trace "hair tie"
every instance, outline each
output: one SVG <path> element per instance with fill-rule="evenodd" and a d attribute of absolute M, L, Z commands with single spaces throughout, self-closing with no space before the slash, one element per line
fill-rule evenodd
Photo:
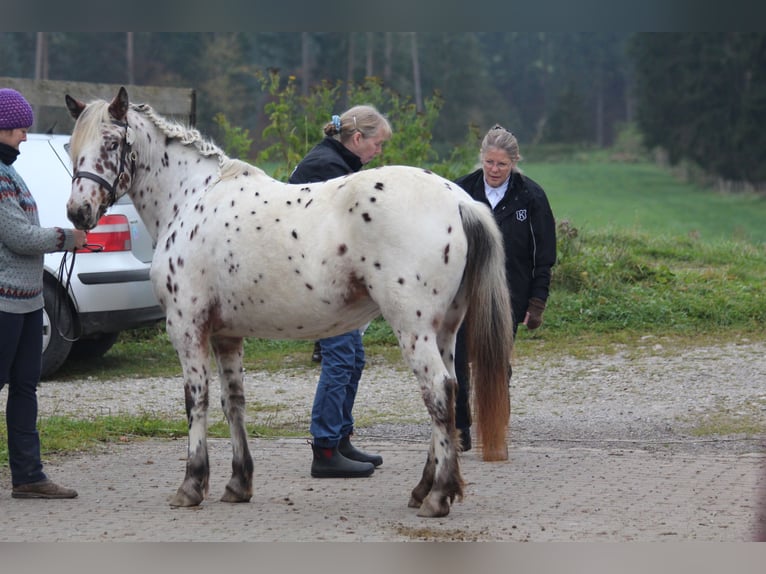
<path fill-rule="evenodd" d="M 339 115 L 333 115 L 332 118 L 332 122 L 338 133 L 342 132 L 341 131 L 341 119 Z"/>

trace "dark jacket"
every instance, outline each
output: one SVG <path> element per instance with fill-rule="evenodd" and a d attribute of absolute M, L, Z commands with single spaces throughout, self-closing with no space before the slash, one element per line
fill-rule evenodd
<path fill-rule="evenodd" d="M 545 302 L 548 298 L 552 267 L 556 260 L 556 236 L 555 221 L 547 198 L 542 188 L 531 179 L 517 172 L 513 172 L 506 193 L 492 212 L 503 236 L 506 258 L 506 272 L 510 290 L 515 324 L 524 320 L 530 298 L 535 297 Z M 486 195 L 482 169 L 479 169 L 455 181 L 476 200 L 489 205 Z"/>
<path fill-rule="evenodd" d="M 362 166 L 360 158 L 350 151 L 337 140 L 331 137 L 326 137 L 308 152 L 296 167 L 290 176 L 288 182 L 293 184 L 319 182 L 349 174 L 360 170 Z"/>

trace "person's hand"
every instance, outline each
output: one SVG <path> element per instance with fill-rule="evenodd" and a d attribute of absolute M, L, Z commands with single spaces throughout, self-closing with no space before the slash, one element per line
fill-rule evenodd
<path fill-rule="evenodd" d="M 82 230 L 77 229 L 73 229 L 74 241 L 74 248 L 75 250 L 84 248 L 87 242 L 87 232 Z"/>
<path fill-rule="evenodd" d="M 529 299 L 526 315 L 523 324 L 525 324 L 529 330 L 533 330 L 539 327 L 543 321 L 542 316 L 547 304 L 539 298 L 534 297 Z"/>

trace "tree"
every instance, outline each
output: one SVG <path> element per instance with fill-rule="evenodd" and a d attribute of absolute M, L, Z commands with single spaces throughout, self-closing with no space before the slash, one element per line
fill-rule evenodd
<path fill-rule="evenodd" d="M 546 132 L 546 126 L 565 100 L 564 94 L 572 95 L 577 93 L 582 102 L 585 123 L 582 127 L 581 140 L 601 146 L 611 145 L 615 137 L 617 124 L 627 120 L 630 73 L 629 62 L 625 49 L 629 33 L 581 32 L 556 33 L 546 32 L 527 33 L 517 32 L 477 34 L 495 86 L 502 93 L 510 109 L 511 127 L 523 142 L 550 141 L 551 134 Z"/>
<path fill-rule="evenodd" d="M 762 160 L 766 151 L 766 135 L 761 128 L 766 120 L 766 35 L 757 33 L 638 34 L 630 45 L 636 64 L 636 82 L 637 120 L 649 147 L 661 147 L 667 151 L 671 164 L 686 160 L 697 164 L 710 173 L 724 180 L 744 181 L 756 184 L 766 182 L 766 166 Z"/>
<path fill-rule="evenodd" d="M 25 74 L 23 70 L 28 69 L 25 57 L 34 57 L 34 52 L 30 50 L 29 46 L 35 41 L 35 35 L 27 33 L 18 33 L 0 32 L 0 75 L 4 75 L 14 77 L 33 77 L 32 74 Z"/>
<path fill-rule="evenodd" d="M 562 143 L 581 144 L 590 140 L 589 135 L 592 131 L 589 127 L 587 120 L 586 106 L 581 93 L 575 86 L 571 85 L 559 94 L 556 100 L 555 106 L 549 116 L 542 130 L 543 141 Z"/>
<path fill-rule="evenodd" d="M 421 62 L 422 93 L 426 96 L 433 95 L 443 101 L 443 106 L 433 132 L 434 148 L 443 156 L 457 145 L 463 144 L 471 126 L 478 126 L 480 131 L 485 131 L 497 122 L 508 123 L 509 113 L 508 97 L 497 89 L 491 71 L 491 63 L 483 52 L 477 35 L 462 33 L 419 33 L 417 38 L 419 58 Z M 414 94 L 413 90 L 402 89 L 403 94 Z"/>
<path fill-rule="evenodd" d="M 533 143 L 543 134 L 542 128 L 563 102 L 562 93 L 577 94 L 582 101 L 585 125 L 581 132 L 585 142 L 608 146 L 614 137 L 614 125 L 627 119 L 627 82 L 631 80 L 629 63 L 622 49 L 626 33 L 419 32 L 416 37 L 408 32 L 133 32 L 131 44 L 124 33 L 45 32 L 48 45 L 48 77 L 52 79 L 194 87 L 197 92 L 197 125 L 202 132 L 217 135 L 216 115 L 222 113 L 231 124 L 258 134 L 268 120 L 263 110 L 270 96 L 262 91 L 255 71 L 278 70 L 283 77 L 296 76 L 303 97 L 325 82 L 360 82 L 371 75 L 402 97 L 412 97 L 418 109 L 425 112 L 425 99 L 438 98 L 444 106 L 433 129 L 434 146 L 443 155 L 465 142 L 467 132 L 475 127 L 482 131 L 498 121 L 513 130 L 522 142 Z M 34 77 L 36 33 L 0 33 L 0 75 Z M 338 112 L 347 107 L 346 93 L 341 94 L 332 111 Z"/>

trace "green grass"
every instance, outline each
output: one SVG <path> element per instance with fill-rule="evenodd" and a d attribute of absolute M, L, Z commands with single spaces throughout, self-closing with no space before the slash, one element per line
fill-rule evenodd
<path fill-rule="evenodd" d="M 522 170 L 545 188 L 557 221 L 567 220 L 585 233 L 599 233 L 607 231 L 631 231 L 669 236 L 692 237 L 705 241 L 740 240 L 756 244 L 766 244 L 766 196 L 754 194 L 725 194 L 680 181 L 666 170 L 649 163 L 618 163 L 598 154 L 581 156 L 579 161 L 565 161 L 554 163 L 523 162 Z"/>
<path fill-rule="evenodd" d="M 151 377 L 168 377 L 181 375 L 180 363 L 164 329 L 164 323 L 151 327 L 123 332 L 114 347 L 104 356 L 96 359 L 70 360 L 47 380 L 54 381 L 91 377 L 96 380 L 108 380 L 138 376 Z M 313 341 L 245 339 L 244 368 L 251 371 L 267 371 L 314 368 L 311 359 Z M 396 340 L 388 324 L 379 319 L 372 322 L 365 334 L 365 348 L 368 355 L 389 361 L 400 361 L 401 357 Z"/>
<path fill-rule="evenodd" d="M 171 439 L 183 439 L 187 437 L 188 428 L 186 419 L 163 417 L 147 413 L 140 415 L 103 416 L 84 419 L 79 419 L 63 416 L 53 416 L 40 419 L 38 426 L 43 458 L 62 453 L 92 452 L 109 443 L 123 443 L 152 438 Z M 286 426 L 275 427 L 264 425 L 246 424 L 249 437 L 301 436 L 305 435 L 305 429 Z M 209 423 L 208 434 L 209 438 L 229 438 L 230 434 L 227 423 L 221 420 Z M 7 438 L 7 429 L 4 424 L 0 428 L 0 464 L 7 465 L 8 461 Z"/>
<path fill-rule="evenodd" d="M 691 427 L 690 434 L 697 437 L 704 438 L 736 435 L 753 436 L 762 436 L 764 431 L 763 417 L 755 414 L 742 415 L 725 412 L 716 412 L 700 417 L 689 423 Z"/>
<path fill-rule="evenodd" d="M 632 232 L 604 232 L 596 234 L 559 235 L 559 262 L 554 272 L 552 295 L 546 312 L 547 330 L 574 337 L 583 331 L 609 333 L 625 330 L 678 334 L 719 332 L 724 329 L 760 332 L 766 318 L 766 248 L 747 243 L 726 241 L 708 242 L 683 237 L 657 236 Z"/>
<path fill-rule="evenodd" d="M 680 416 L 678 421 L 689 428 L 688 432 L 693 436 L 704 438 L 736 435 L 755 436 L 763 436 L 764 430 L 764 412 L 766 408 L 766 398 L 761 398 L 740 403 L 734 406 L 728 407 L 722 404 L 717 405 L 694 415 Z"/>

